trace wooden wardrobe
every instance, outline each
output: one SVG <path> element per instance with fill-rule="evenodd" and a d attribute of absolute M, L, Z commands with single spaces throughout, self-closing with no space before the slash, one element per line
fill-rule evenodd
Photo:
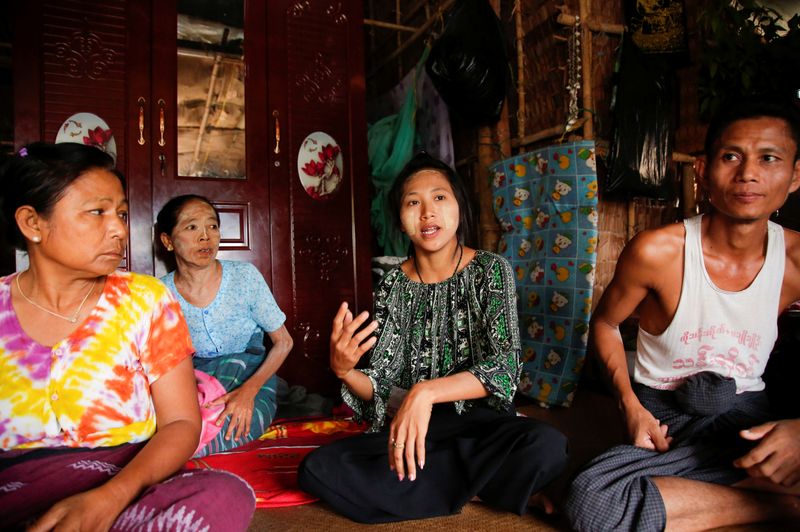
<path fill-rule="evenodd" d="M 120 268 L 161 276 L 167 268 L 158 255 L 153 232 L 155 215 L 166 200 L 178 194 L 195 193 L 209 197 L 222 213 L 222 240 L 219 258 L 254 262 L 265 277 L 284 313 L 296 346 L 279 373 L 292 384 L 304 384 L 309 390 L 334 395 L 339 385 L 327 366 L 331 318 L 342 300 L 359 310 L 371 309 L 369 195 L 366 138 L 362 10 L 361 1 L 303 0 L 246 1 L 243 8 L 244 138 L 243 175 L 234 178 L 179 176 L 178 137 L 187 133 L 179 121 L 177 78 L 180 46 L 175 34 L 182 2 L 174 0 L 26 0 L 15 7 L 14 77 L 15 89 L 15 141 L 18 147 L 35 140 L 54 141 L 64 120 L 77 112 L 89 112 L 103 118 L 115 135 L 118 168 L 125 174 L 130 205 L 130 237 L 127 256 Z M 298 163 L 309 134 L 320 132 L 335 140 L 341 152 L 339 187 L 322 200 L 307 193 Z M 223 10 L 232 0 L 217 1 Z"/>

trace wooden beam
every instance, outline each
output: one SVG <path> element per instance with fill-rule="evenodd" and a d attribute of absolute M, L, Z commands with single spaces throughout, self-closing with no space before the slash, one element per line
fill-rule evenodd
<path fill-rule="evenodd" d="M 636 203 L 634 199 L 630 199 L 627 203 L 627 212 L 626 235 L 626 241 L 630 241 L 637 233 L 636 218 Z"/>
<path fill-rule="evenodd" d="M 368 26 L 372 26 L 384 28 L 399 31 L 403 31 L 411 33 L 417 32 L 419 29 L 418 27 L 414 27 L 408 26 L 371 19 L 364 19 L 363 21 L 364 25 Z"/>
<path fill-rule="evenodd" d="M 444 11 L 448 10 L 455 2 L 455 0 L 445 0 L 437 9 L 433 16 L 431 17 L 414 33 L 400 46 L 392 53 L 381 61 L 367 76 L 371 77 L 384 66 L 398 56 L 409 46 L 415 42 L 437 21 Z"/>
<path fill-rule="evenodd" d="M 598 21 L 591 17 L 585 22 L 585 23 L 591 31 L 611 34 L 620 35 L 624 33 L 624 26 L 620 24 L 615 24 Z M 574 26 L 576 22 L 576 16 L 562 12 L 557 16 L 556 21 L 560 24 L 567 26 Z"/>
<path fill-rule="evenodd" d="M 420 8 L 424 7 L 429 8 L 429 0 L 417 0 L 417 2 L 411 5 L 403 15 L 402 19 L 404 22 L 409 20 L 414 17 Z"/>
<path fill-rule="evenodd" d="M 512 147 L 522 147 L 543 140 L 563 135 L 565 132 L 565 125 L 557 125 L 554 126 L 520 138 L 520 137 L 511 140 Z M 575 128 L 581 127 L 586 118 L 580 118 L 576 124 Z"/>
<path fill-rule="evenodd" d="M 581 61 L 582 77 L 581 81 L 583 116 L 585 120 L 583 124 L 583 137 L 586 141 L 594 139 L 593 122 L 593 70 L 592 33 L 587 24 L 581 28 Z M 591 5 L 589 0 L 579 0 L 580 12 L 581 21 L 587 21 L 591 19 Z"/>
<path fill-rule="evenodd" d="M 515 34 L 516 38 L 517 68 L 517 95 L 518 99 L 517 112 L 517 133 L 518 137 L 523 138 L 526 132 L 526 102 L 525 79 L 525 64 L 524 41 L 525 37 L 522 18 L 521 0 L 515 0 L 514 9 Z"/>
<path fill-rule="evenodd" d="M 687 218 L 697 214 L 696 194 L 695 185 L 695 172 L 692 164 L 679 164 L 681 175 L 681 209 L 683 217 Z"/>

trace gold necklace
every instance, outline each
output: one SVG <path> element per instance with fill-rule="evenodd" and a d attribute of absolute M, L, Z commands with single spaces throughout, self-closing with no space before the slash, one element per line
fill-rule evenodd
<path fill-rule="evenodd" d="M 84 305 L 88 299 L 89 295 L 93 292 L 97 279 L 95 278 L 89 290 L 82 300 L 77 310 L 71 317 L 60 314 L 50 310 L 42 306 L 31 299 L 24 293 L 20 285 L 20 281 L 19 280 L 23 273 L 27 272 L 28 270 L 25 271 L 17 275 L 15 280 L 18 291 L 27 302 L 39 309 L 51 315 L 72 323 L 77 323 L 78 318 Z"/>
<path fill-rule="evenodd" d="M 463 246 L 459 243 L 459 251 L 460 251 L 458 260 L 455 268 L 451 277 L 457 273 L 463 256 Z M 416 257 L 414 257 L 414 268 L 417 275 L 419 279 L 421 284 L 426 284 L 421 275 L 418 269 L 417 264 Z"/>

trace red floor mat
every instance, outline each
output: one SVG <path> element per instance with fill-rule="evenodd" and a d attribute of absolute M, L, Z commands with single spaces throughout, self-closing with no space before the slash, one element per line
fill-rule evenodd
<path fill-rule="evenodd" d="M 361 433 L 367 428 L 367 424 L 360 424 L 349 420 L 328 418 L 316 418 L 314 419 L 280 420 L 272 424 L 260 439 L 228 452 L 190 460 L 187 464 L 187 468 L 200 469 L 220 469 L 234 473 L 248 482 L 256 493 L 258 508 L 271 508 L 297 505 L 312 502 L 316 499 L 301 491 L 297 486 L 297 468 L 304 457 L 310 452 L 320 446 L 339 439 Z"/>

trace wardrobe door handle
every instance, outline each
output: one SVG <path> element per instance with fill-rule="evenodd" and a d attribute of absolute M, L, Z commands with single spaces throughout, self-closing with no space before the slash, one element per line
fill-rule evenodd
<path fill-rule="evenodd" d="M 146 141 L 143 134 L 144 130 L 144 125 L 145 121 L 144 114 L 144 106 L 146 102 L 145 98 L 139 97 L 137 101 L 139 106 L 138 125 L 139 133 L 139 137 L 137 141 L 139 145 L 145 145 Z"/>
<path fill-rule="evenodd" d="M 159 125 L 160 137 L 158 143 L 158 145 L 162 147 L 166 144 L 164 139 L 165 127 L 165 102 L 162 98 L 158 100 L 159 110 Z"/>
<path fill-rule="evenodd" d="M 280 153 L 280 131 L 279 112 L 275 109 L 272 114 L 274 118 L 275 122 L 275 145 L 274 152 L 276 155 Z"/>

